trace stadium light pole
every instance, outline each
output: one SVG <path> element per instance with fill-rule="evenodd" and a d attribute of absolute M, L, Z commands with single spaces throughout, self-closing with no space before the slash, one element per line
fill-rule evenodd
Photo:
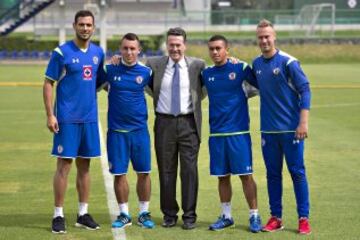
<path fill-rule="evenodd" d="M 102 0 L 99 5 L 100 5 L 100 15 L 100 45 L 106 54 L 107 48 L 107 44 L 106 40 L 107 34 L 106 14 L 106 2 Z"/>
<path fill-rule="evenodd" d="M 66 20 L 65 15 L 65 0 L 60 0 L 59 3 L 59 13 L 60 17 L 59 22 L 59 45 L 65 43 L 66 39 L 66 28 L 65 24 Z"/>

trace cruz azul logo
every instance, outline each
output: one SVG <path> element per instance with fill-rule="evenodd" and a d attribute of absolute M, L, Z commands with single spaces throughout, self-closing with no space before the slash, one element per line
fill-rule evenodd
<path fill-rule="evenodd" d="M 275 68 L 274 70 L 273 68 L 273 73 L 274 75 L 278 75 L 280 72 L 280 68 Z"/>
<path fill-rule="evenodd" d="M 97 65 L 99 60 L 97 56 L 94 56 L 93 58 L 93 62 L 96 66 Z"/>
<path fill-rule="evenodd" d="M 236 76 L 236 73 L 235 72 L 231 72 L 229 75 L 229 79 L 231 80 L 235 80 Z"/>
<path fill-rule="evenodd" d="M 92 80 L 92 65 L 83 65 L 83 80 Z"/>
<path fill-rule="evenodd" d="M 136 79 L 136 83 L 141 84 L 143 81 L 143 77 L 141 76 L 137 76 Z"/>

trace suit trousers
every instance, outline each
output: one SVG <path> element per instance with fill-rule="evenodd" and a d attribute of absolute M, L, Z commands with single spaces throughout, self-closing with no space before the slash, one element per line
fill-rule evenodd
<path fill-rule="evenodd" d="M 176 187 L 178 168 L 178 162 L 180 162 L 181 196 L 181 204 L 183 212 L 182 218 L 184 222 L 192 223 L 196 221 L 196 209 L 198 190 L 198 154 L 200 145 L 200 141 L 196 130 L 196 126 L 193 114 L 175 116 L 164 114 L 156 113 L 155 126 L 154 125 L 155 137 L 155 148 L 159 173 L 160 185 L 160 207 L 165 219 L 177 219 L 177 214 L 179 210 L 179 206 L 176 199 Z"/>

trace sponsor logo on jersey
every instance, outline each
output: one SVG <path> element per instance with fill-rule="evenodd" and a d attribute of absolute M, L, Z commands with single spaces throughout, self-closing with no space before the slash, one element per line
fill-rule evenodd
<path fill-rule="evenodd" d="M 97 56 L 94 56 L 93 58 L 93 62 L 96 66 L 98 64 L 99 60 Z"/>
<path fill-rule="evenodd" d="M 209 76 L 208 81 L 211 82 L 215 81 L 215 77 L 210 77 Z"/>
<path fill-rule="evenodd" d="M 79 63 L 80 62 L 79 58 L 72 58 L 72 63 Z"/>
<path fill-rule="evenodd" d="M 121 76 L 114 76 L 114 79 L 112 80 L 117 81 L 121 81 Z"/>
<path fill-rule="evenodd" d="M 280 69 L 278 68 L 277 68 L 273 69 L 273 71 L 274 75 L 278 75 L 280 73 Z"/>
<path fill-rule="evenodd" d="M 92 66 L 90 65 L 83 65 L 83 80 L 92 80 Z"/>
<path fill-rule="evenodd" d="M 141 76 L 137 76 L 135 80 L 136 80 L 136 83 L 141 84 L 143 81 L 143 77 Z"/>
<path fill-rule="evenodd" d="M 229 75 L 229 79 L 231 80 L 235 80 L 236 76 L 236 73 L 235 72 L 231 72 Z"/>
<path fill-rule="evenodd" d="M 63 151 L 64 150 L 62 145 L 58 145 L 57 150 L 57 151 L 60 155 Z"/>

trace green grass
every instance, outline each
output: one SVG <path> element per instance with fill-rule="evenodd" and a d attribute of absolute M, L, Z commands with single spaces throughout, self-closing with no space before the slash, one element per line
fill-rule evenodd
<path fill-rule="evenodd" d="M 282 232 L 270 234 L 263 233 L 252 234 L 247 231 L 247 210 L 239 179 L 233 176 L 233 213 L 237 228 L 218 232 L 211 232 L 207 230 L 208 225 L 215 220 L 220 211 L 217 190 L 217 179 L 209 176 L 208 166 L 209 162 L 207 146 L 208 129 L 207 118 L 208 100 L 203 101 L 204 116 L 202 144 L 199 159 L 200 187 L 198 205 L 198 228 L 192 231 L 184 231 L 178 226 L 171 229 L 165 229 L 160 226 L 162 216 L 159 209 L 159 183 L 154 152 L 152 152 L 153 162 L 151 211 L 157 225 L 154 230 L 146 230 L 133 226 L 126 229 L 127 239 L 135 240 L 196 239 L 323 239 L 358 239 L 358 220 L 360 216 L 359 168 L 360 110 L 360 64 L 303 64 L 304 69 L 314 87 L 313 94 L 309 138 L 306 143 L 306 160 L 307 172 L 310 185 L 312 235 L 303 238 L 296 234 L 297 223 L 293 190 L 289 175 L 284 168 L 284 220 L 286 228 Z M 91 170 L 92 178 L 92 185 L 90 203 L 90 210 L 103 228 L 95 233 L 73 228 L 77 206 L 74 168 L 71 172 L 65 204 L 65 210 L 68 226 L 68 233 L 63 236 L 55 236 L 49 231 L 53 208 L 52 179 L 56 160 L 48 155 L 52 144 L 52 137 L 45 126 L 46 120 L 43 108 L 41 87 L 14 87 L 0 86 L 0 93 L 0 235 L 0 239 L 112 239 L 105 189 L 99 159 L 94 159 Z M 265 170 L 260 151 L 258 98 L 250 99 L 251 122 L 255 176 L 258 186 L 259 209 L 264 222 L 268 216 Z M 0 82 L 42 82 L 45 66 L 12 66 L 0 65 Z M 137 205 L 134 180 L 135 175 L 130 167 L 130 211 L 134 217 L 137 213 Z M 99 93 L 100 118 L 105 132 L 106 122 L 106 93 Z M 148 98 L 149 114 L 149 129 L 152 134 L 153 120 L 152 102 Z M 333 85 L 342 85 L 347 87 L 334 89 Z"/>

